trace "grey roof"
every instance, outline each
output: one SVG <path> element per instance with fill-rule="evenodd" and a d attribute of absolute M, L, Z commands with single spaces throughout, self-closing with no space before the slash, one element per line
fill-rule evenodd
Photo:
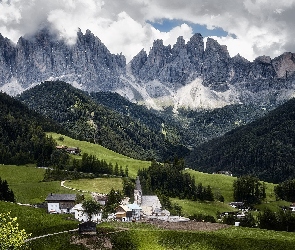
<path fill-rule="evenodd" d="M 159 200 L 157 196 L 155 195 L 145 195 L 143 196 L 142 197 L 142 201 L 141 206 L 151 206 L 156 205 L 160 206 L 161 205 Z"/>
<path fill-rule="evenodd" d="M 76 194 L 49 194 L 46 199 L 46 201 L 75 201 L 76 199 Z"/>

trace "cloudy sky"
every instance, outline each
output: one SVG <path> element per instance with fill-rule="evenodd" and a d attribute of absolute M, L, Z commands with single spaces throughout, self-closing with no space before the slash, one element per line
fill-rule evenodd
<path fill-rule="evenodd" d="M 209 36 L 215 39 L 221 44 L 227 45 L 230 55 L 233 56 L 239 53 L 250 61 L 260 55 L 277 56 L 286 51 L 295 52 L 295 0 L 167 0 L 61 0 L 0 0 L 0 33 L 16 42 L 21 35 L 32 34 L 41 27 L 48 25 L 59 34 L 60 39 L 65 39 L 70 45 L 75 42 L 78 26 L 84 33 L 88 28 L 105 44 L 112 53 L 123 53 L 128 61 L 144 47 L 147 52 L 155 39 L 163 39 L 165 45 L 174 45 L 178 36 L 183 36 L 186 41 L 195 33 L 201 33 L 205 39 Z"/>

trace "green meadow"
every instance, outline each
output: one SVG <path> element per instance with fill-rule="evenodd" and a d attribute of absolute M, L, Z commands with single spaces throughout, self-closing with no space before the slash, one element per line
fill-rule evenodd
<path fill-rule="evenodd" d="M 133 249 L 146 250 L 150 249 L 161 250 L 171 249 L 180 250 L 184 249 L 199 250 L 238 250 L 242 249 L 249 250 L 263 250 L 267 249 L 282 250 L 289 250 L 294 249 L 295 238 L 293 233 L 269 231 L 265 230 L 236 227 L 233 226 L 226 229 L 222 229 L 214 231 L 175 230 L 166 230 L 151 227 L 149 224 L 145 225 L 134 223 L 129 223 L 125 224 L 119 223 L 104 223 L 97 226 L 100 227 L 112 228 L 115 232 L 118 228 L 127 227 L 130 229 L 109 235 L 114 245 L 114 249 Z"/>
<path fill-rule="evenodd" d="M 220 194 L 224 197 L 225 201 L 225 202 L 229 202 L 233 201 L 233 183 L 236 178 L 234 177 L 218 174 L 211 174 L 199 172 L 194 170 L 189 169 L 184 171 L 195 177 L 196 184 L 200 183 L 204 186 L 206 186 L 210 185 L 212 189 L 214 195 Z"/>
<path fill-rule="evenodd" d="M 266 248 L 288 250 L 294 248 L 295 240 L 295 233 L 269 231 L 265 230 L 233 227 L 212 232 L 171 230 L 164 230 L 140 223 L 102 223 L 99 227 L 108 227 L 112 230 L 128 226 L 129 230 L 110 234 L 109 239 L 113 245 L 113 249 L 165 250 L 170 249 L 197 249 L 204 250 L 243 249 L 258 250 Z M 0 165 L 0 177 L 6 180 L 13 191 L 17 202 L 34 204 L 44 202 L 46 197 L 50 193 L 78 193 L 82 190 L 101 193 L 108 193 L 112 188 L 122 190 L 122 178 L 102 178 L 71 180 L 66 181 L 65 185 L 76 190 L 67 189 L 61 186 L 59 181 L 42 182 L 45 170 L 32 165 L 22 166 L 8 166 Z M 0 202 L 0 212 L 6 212 L 11 211 L 11 215 L 18 218 L 19 227 L 36 236 L 63 231 L 77 228 L 78 222 L 72 219 L 72 215 L 55 215 L 47 214 L 46 210 L 29 207 L 6 202 Z M 196 214 L 210 215 L 216 217 L 217 212 L 235 211 L 227 204 L 233 200 L 233 184 L 235 177 L 202 173 L 190 169 L 185 171 L 194 176 L 197 184 L 201 182 L 203 186 L 211 185 L 214 195 L 223 195 L 225 199 L 224 203 L 216 201 L 212 202 L 203 202 L 184 200 L 174 198 L 170 200 L 181 205 L 184 217 Z M 135 177 L 138 169 L 148 167 L 150 163 L 123 156 L 100 146 L 86 142 L 74 140 L 65 136 L 63 141 L 57 140 L 62 135 L 50 133 L 58 144 L 82 148 L 82 153 L 91 154 L 110 163 L 125 167 L 128 166 L 130 176 Z M 84 236 L 80 236 L 75 233 L 65 233 L 35 240 L 29 243 L 29 249 L 89 249 L 84 246 L 77 244 L 81 241 L 85 241 L 85 237 L 93 245 L 100 249 L 102 243 L 99 238 L 95 239 Z M 267 207 L 275 211 L 281 206 L 290 204 L 283 201 L 276 201 L 273 189 L 275 185 L 271 183 L 266 183 L 266 202 L 257 206 L 261 210 Z"/>
<path fill-rule="evenodd" d="M 116 225 L 121 229 L 126 226 L 129 230 L 113 233 L 108 235 L 100 236 L 95 238 L 87 236 L 80 236 L 72 234 L 66 234 L 53 236 L 46 238 L 37 240 L 31 243 L 31 249 L 45 250 L 66 249 L 108 249 L 103 247 L 103 243 L 112 241 L 112 249 L 129 250 L 208 250 L 239 250 L 243 249 L 248 250 L 263 250 L 267 249 L 280 250 L 290 250 L 294 249 L 295 238 L 293 233 L 269 231 L 265 230 L 234 227 L 209 232 L 201 231 L 162 230 L 148 225 L 144 226 L 138 223 L 112 223 L 111 227 L 108 231 L 116 231 Z M 82 245 L 73 244 L 74 239 L 84 238 L 84 242 L 88 243 L 88 248 Z M 109 224 L 105 223 L 98 225 L 98 227 L 109 227 Z"/>
<path fill-rule="evenodd" d="M 82 154 L 86 153 L 90 155 L 94 155 L 100 160 L 104 160 L 108 163 L 112 163 L 113 165 L 117 164 L 125 169 L 126 166 L 128 166 L 129 176 L 132 177 L 136 177 L 138 169 L 146 168 L 150 166 L 150 161 L 143 161 L 134 159 L 117 153 L 113 151 L 103 147 L 101 145 L 95 144 L 89 142 L 76 140 L 66 136 L 60 134 L 52 133 L 47 133 L 48 136 L 52 136 L 53 139 L 55 139 L 58 145 L 62 145 L 70 147 L 78 147 L 82 150 Z M 61 137 L 65 138 L 63 141 L 57 140 Z"/>
<path fill-rule="evenodd" d="M 78 221 L 74 220 L 71 215 L 65 214 L 48 214 L 46 210 L 32 207 L 22 206 L 13 203 L 0 201 L 0 209 L 1 213 L 5 213 L 10 212 L 11 217 L 17 217 L 17 221 L 20 229 L 25 229 L 27 233 L 30 233 L 32 237 L 58 232 L 74 229 L 78 228 Z"/>
<path fill-rule="evenodd" d="M 70 180 L 65 182 L 64 185 L 71 188 L 83 190 L 91 192 L 101 193 L 105 194 L 109 193 L 111 189 L 117 190 L 121 190 L 123 189 L 122 180 L 121 178 L 96 178 L 94 179 L 86 179 Z"/>
<path fill-rule="evenodd" d="M 220 194 L 224 196 L 225 202 L 229 202 L 233 201 L 233 182 L 237 179 L 236 177 L 228 176 L 220 174 L 212 174 L 199 172 L 194 170 L 189 169 L 185 171 L 195 177 L 196 183 L 196 184 L 201 182 L 204 186 L 210 185 L 214 194 Z M 274 190 L 275 184 L 265 182 L 266 192 L 266 202 L 273 202 L 277 199 L 275 197 Z"/>
<path fill-rule="evenodd" d="M 238 211 L 227 204 L 229 203 L 224 203 L 216 201 L 212 202 L 203 202 L 187 200 L 186 199 L 182 200 L 176 198 L 172 198 L 171 201 L 178 204 L 182 207 L 182 214 L 185 216 L 189 216 L 195 214 L 199 214 L 208 215 L 212 216 L 216 218 L 217 212 L 223 212 Z"/>
<path fill-rule="evenodd" d="M 17 202 L 24 203 L 35 204 L 44 202 L 48 194 L 53 193 L 79 193 L 62 187 L 61 188 L 60 181 L 44 182 L 42 181 L 44 175 L 45 169 L 37 168 L 33 166 L 14 166 L 0 165 L 0 177 L 7 181 L 10 188 L 14 193 Z"/>

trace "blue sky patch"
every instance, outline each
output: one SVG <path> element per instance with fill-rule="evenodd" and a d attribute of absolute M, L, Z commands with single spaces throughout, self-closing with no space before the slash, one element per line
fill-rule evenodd
<path fill-rule="evenodd" d="M 205 25 L 196 24 L 189 22 L 177 19 L 169 20 L 171 19 L 162 19 L 155 22 L 152 22 L 148 21 L 148 23 L 152 25 L 155 28 L 162 32 L 168 32 L 175 27 L 185 23 L 191 27 L 192 27 L 194 33 L 199 33 L 204 37 L 210 36 L 214 36 L 223 37 L 228 35 L 228 33 L 221 28 L 216 28 L 212 30 L 207 29 Z"/>

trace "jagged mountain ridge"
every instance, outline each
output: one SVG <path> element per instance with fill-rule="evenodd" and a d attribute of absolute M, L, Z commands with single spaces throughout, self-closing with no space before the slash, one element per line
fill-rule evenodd
<path fill-rule="evenodd" d="M 88 30 L 84 35 L 80 30 L 77 34 L 77 41 L 75 45 L 71 46 L 67 45 L 63 40 L 59 40 L 55 35 L 45 29 L 38 32 L 34 37 L 28 38 L 21 37 L 15 46 L 9 40 L 0 35 L 0 76 L 2 88 L 8 84 L 4 89 L 13 93 L 18 93 L 43 81 L 49 79 L 66 79 L 76 87 L 90 91 L 105 87 L 112 91 L 112 84 L 120 81 L 119 75 L 125 71 L 126 62 L 124 55 L 115 55 L 111 54 L 104 44 Z M 18 87 L 14 91 L 8 87 Z"/>
<path fill-rule="evenodd" d="M 76 44 L 69 46 L 45 28 L 32 37 L 21 37 L 15 46 L 9 39 L 0 36 L 0 89 L 14 95 L 43 81 L 59 79 L 70 83 L 74 86 L 89 92 L 106 91 L 116 92 L 133 102 L 139 102 L 156 109 L 173 106 L 175 111 L 180 107 L 195 109 L 219 108 L 231 104 L 245 104 L 254 103 L 260 105 L 278 104 L 292 97 L 294 93 L 295 53 L 287 52 L 275 59 L 265 56 L 261 56 L 250 62 L 239 55 L 230 57 L 226 47 L 217 43 L 214 39 L 208 38 L 205 45 L 204 38 L 199 34 L 195 34 L 186 44 L 182 37 L 178 38 L 176 44 L 172 46 L 164 46 L 162 40 L 156 40 L 148 54 L 143 49 L 127 64 L 124 56 L 111 54 L 104 44 L 88 30 L 84 34 L 78 30 Z"/>

